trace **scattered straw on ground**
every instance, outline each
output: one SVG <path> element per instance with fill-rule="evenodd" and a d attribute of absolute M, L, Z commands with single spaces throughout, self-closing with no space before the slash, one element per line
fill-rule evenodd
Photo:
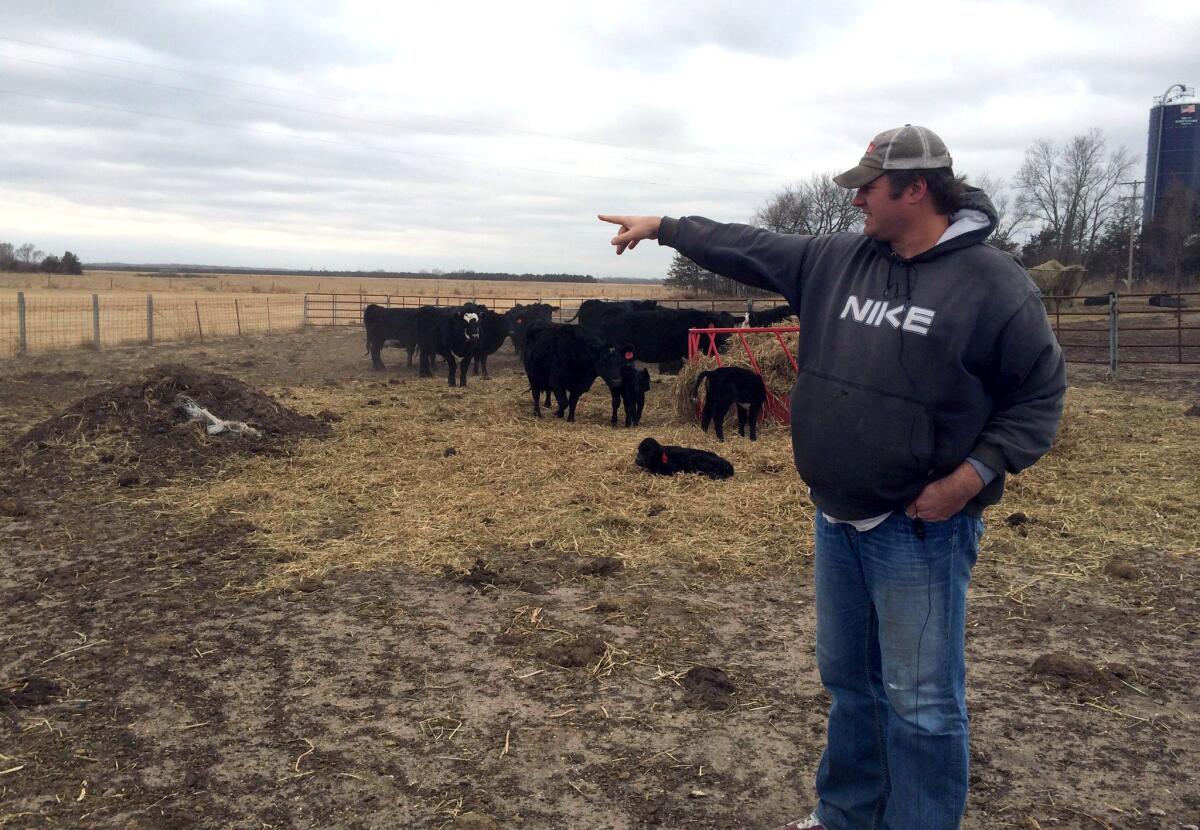
<path fill-rule="evenodd" d="M 660 376 L 650 392 L 641 429 L 610 428 L 608 393 L 600 384 L 582 399 L 575 425 L 550 416 L 534 421 L 523 376 L 508 375 L 489 382 L 473 380 L 467 389 L 449 389 L 442 380 L 356 381 L 340 389 L 298 389 L 288 403 L 301 411 L 331 410 L 344 416 L 330 439 L 304 441 L 289 458 L 240 458 L 221 481 L 178 482 L 158 494 L 165 505 L 185 505 L 182 520 L 201 521 L 222 511 L 243 516 L 258 528 L 253 541 L 280 554 L 283 563 L 262 588 L 333 570 L 401 565 L 433 570 L 448 566 L 465 569 L 476 559 L 542 551 L 618 557 L 634 568 L 665 562 L 729 578 L 795 567 L 810 554 L 812 507 L 792 466 L 787 429 L 768 430 L 755 444 L 734 435 L 721 444 L 675 416 L 676 379 Z M 1097 388 L 1071 389 L 1060 442 L 1033 470 L 1009 479 L 1009 492 L 1001 506 L 989 511 L 983 555 L 1046 562 L 1080 571 L 1097 569 L 1113 554 L 1150 550 L 1183 553 L 1200 551 L 1200 532 L 1189 509 L 1200 495 L 1200 419 L 1184 417 L 1186 406 Z M 647 434 L 660 441 L 714 450 L 728 458 L 738 471 L 731 481 L 715 482 L 693 476 L 657 478 L 634 467 L 635 446 Z M 1019 510 L 1032 520 L 1016 529 L 1004 520 Z"/>
<path fill-rule="evenodd" d="M 304 443 L 289 459 L 255 459 L 220 482 L 180 487 L 164 495 L 167 502 L 195 505 L 206 516 L 225 510 L 242 515 L 259 528 L 255 541 L 286 556 L 281 579 L 339 568 L 370 568 L 394 562 L 433 570 L 446 565 L 464 568 L 477 558 L 540 550 L 614 556 L 634 567 L 665 559 L 708 571 L 741 572 L 759 562 L 784 563 L 809 554 L 811 511 L 791 464 L 785 434 L 754 443 L 738 438 L 721 443 L 677 422 L 666 404 L 674 378 L 652 387 L 641 429 L 611 428 L 609 395 L 601 383 L 582 399 L 574 425 L 550 416 L 534 421 L 524 378 L 511 375 L 489 382 L 475 381 L 466 389 L 451 389 L 438 380 L 410 380 L 393 387 L 361 382 L 343 390 L 297 390 L 289 404 L 306 411 L 332 410 L 344 416 L 331 439 Z M 713 449 L 728 457 L 738 471 L 731 481 L 715 482 L 693 476 L 659 478 L 643 472 L 633 464 L 637 443 L 649 434 L 661 441 Z"/>

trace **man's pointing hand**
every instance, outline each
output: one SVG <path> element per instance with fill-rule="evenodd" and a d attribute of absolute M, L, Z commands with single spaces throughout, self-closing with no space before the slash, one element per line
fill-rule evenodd
<path fill-rule="evenodd" d="M 657 239 L 661 221 L 661 217 L 653 216 L 630 216 L 598 215 L 599 220 L 619 225 L 621 229 L 616 236 L 612 238 L 611 243 L 617 248 L 616 253 L 620 256 L 627 248 L 632 249 L 643 239 Z"/>

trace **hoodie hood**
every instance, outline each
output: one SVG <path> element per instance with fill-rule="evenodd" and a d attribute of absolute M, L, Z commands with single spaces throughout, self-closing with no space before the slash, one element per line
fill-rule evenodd
<path fill-rule="evenodd" d="M 947 252 L 964 248 L 985 241 L 998 226 L 998 215 L 989 197 L 979 188 L 967 185 L 960 201 L 960 207 L 950 217 L 950 226 L 935 246 L 907 260 L 914 263 L 928 262 Z M 889 242 L 875 241 L 875 245 L 884 257 L 891 258 L 893 253 Z"/>

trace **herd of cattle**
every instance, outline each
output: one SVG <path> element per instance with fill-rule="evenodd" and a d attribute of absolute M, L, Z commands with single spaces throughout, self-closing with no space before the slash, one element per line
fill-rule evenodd
<path fill-rule="evenodd" d="M 578 400 L 600 377 L 612 395 L 612 425 L 617 425 L 619 408 L 624 407 L 626 427 L 638 425 L 650 381 L 648 370 L 637 368 L 636 362 L 657 364 L 662 372 L 677 372 L 688 355 L 688 334 L 691 329 L 773 325 L 793 314 L 786 304 L 764 312 L 736 316 L 725 311 L 662 308 L 653 300 L 606 301 L 586 299 L 568 323 L 554 323 L 551 316 L 559 308 L 543 303 L 516 306 L 502 314 L 472 301 L 456 307 L 389 308 L 371 304 L 362 313 L 368 351 L 375 369 L 382 370 L 381 350 L 388 342 L 406 350 L 409 367 L 418 353 L 420 377 L 433 377 L 433 360 L 440 356 L 447 364 L 449 386 L 465 386 L 469 366 L 474 364 L 476 373 L 488 378 L 487 359 L 510 338 L 529 381 L 534 416 L 541 417 L 541 397 L 549 407 L 551 394 L 557 403 L 556 415 L 573 422 Z M 754 425 L 761 403 L 753 391 L 750 402 L 741 388 L 725 391 L 722 384 L 728 373 L 722 373 L 714 391 L 714 379 L 709 376 L 709 400 L 721 400 L 722 412 L 708 414 L 704 427 L 712 420 L 723 440 L 720 423 L 728 407 L 738 403 L 740 432 L 744 430 L 742 404 L 752 408 L 751 436 L 756 438 Z M 701 335 L 701 347 L 708 351 L 710 337 L 723 350 L 730 334 Z"/>

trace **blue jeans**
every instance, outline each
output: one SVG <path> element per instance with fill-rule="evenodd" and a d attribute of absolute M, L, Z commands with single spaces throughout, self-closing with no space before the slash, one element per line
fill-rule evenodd
<path fill-rule="evenodd" d="M 959 827 L 965 807 L 968 785 L 968 726 L 965 699 L 965 599 L 983 528 L 981 519 L 962 513 L 942 522 L 924 522 L 923 532 L 901 511 L 865 533 L 845 524 L 830 524 L 819 510 L 815 522 L 815 570 L 817 625 L 817 660 L 822 682 L 831 697 L 827 743 L 817 771 L 818 817 L 829 830 L 940 830 Z"/>

